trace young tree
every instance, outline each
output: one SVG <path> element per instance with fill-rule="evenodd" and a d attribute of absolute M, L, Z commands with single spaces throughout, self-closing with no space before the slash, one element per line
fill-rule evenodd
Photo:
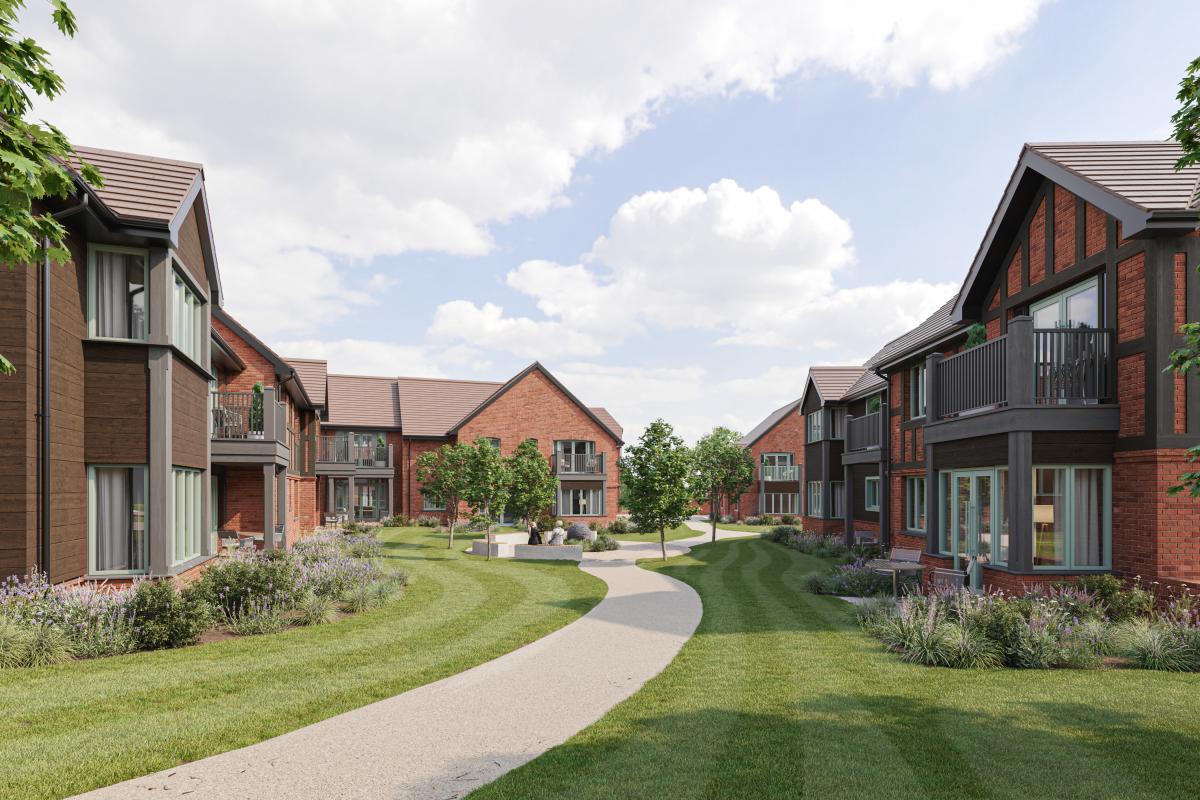
<path fill-rule="evenodd" d="M 485 438 L 478 438 L 470 449 L 466 463 L 463 499 L 475 515 L 484 517 L 487 522 L 486 536 L 487 557 L 490 561 L 492 538 L 492 526 L 504 512 L 508 501 L 511 478 L 507 463 L 493 443 Z"/>
<path fill-rule="evenodd" d="M 99 172 L 78 158 L 72 145 L 63 133 L 48 123 L 27 121 L 34 94 L 51 100 L 62 92 L 64 83 L 49 63 L 47 51 L 30 38 L 19 38 L 15 28 L 19 12 L 24 8 L 25 0 L 0 0 L 0 262 L 10 266 L 34 263 L 47 255 L 58 264 L 70 258 L 62 245 L 66 230 L 50 213 L 34 212 L 33 203 L 49 197 L 69 197 L 74 183 L 66 165 L 74 160 L 79 166 L 82 177 L 95 186 L 104 185 Z M 77 30 L 75 17 L 64 0 L 51 0 L 53 22 L 62 34 L 72 38 Z M 11 374 L 16 371 L 11 362 L 0 353 L 0 374 Z"/>
<path fill-rule="evenodd" d="M 1174 167 L 1178 170 L 1200 163 L 1200 57 L 1189 64 L 1185 77 L 1181 80 L 1177 98 L 1181 106 L 1171 118 L 1174 128 L 1173 136 L 1183 148 L 1183 154 Z M 1185 376 L 1192 370 L 1200 371 L 1200 323 L 1188 322 L 1181 327 L 1180 332 L 1185 340 L 1184 346 L 1170 353 L 1170 364 L 1167 369 Z M 1171 496 L 1187 491 L 1191 497 L 1200 497 L 1200 470 L 1193 469 L 1181 475 L 1178 484 L 1169 487 L 1168 492 Z M 1189 450 L 1188 461 L 1194 464 L 1200 460 L 1200 445 Z"/>
<path fill-rule="evenodd" d="M 516 450 L 507 463 L 511 478 L 507 509 L 522 519 L 527 527 L 531 520 L 550 508 L 553 504 L 558 483 L 550 469 L 547 459 L 541 454 L 534 440 L 525 440 Z"/>
<path fill-rule="evenodd" d="M 619 462 L 621 472 L 622 500 L 631 513 L 631 519 L 638 528 L 644 530 L 659 530 L 662 559 L 666 559 L 665 530 L 679 525 L 691 514 L 693 506 L 689 483 L 692 472 L 692 454 L 681 438 L 674 434 L 672 426 L 660 419 L 649 425 L 636 444 L 629 447 Z"/>
<path fill-rule="evenodd" d="M 449 524 L 448 548 L 452 548 L 455 530 L 459 517 L 459 508 L 466 489 L 466 470 L 472 449 L 469 445 L 457 444 L 444 444 L 439 450 L 422 453 L 416 463 L 416 477 L 422 484 L 421 494 L 446 508 Z"/>
<path fill-rule="evenodd" d="M 700 439 L 693 450 L 693 470 L 691 484 L 692 497 L 698 502 L 709 501 L 711 510 L 712 542 L 716 542 L 717 520 L 722 499 L 737 497 L 750 488 L 754 480 L 754 460 L 752 454 L 741 442 L 741 434 L 724 427 L 717 427 Z"/>

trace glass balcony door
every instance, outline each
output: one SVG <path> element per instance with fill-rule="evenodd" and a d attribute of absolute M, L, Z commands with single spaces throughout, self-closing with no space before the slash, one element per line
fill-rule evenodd
<path fill-rule="evenodd" d="M 992 563 L 994 535 L 993 472 L 989 471 L 958 471 L 951 473 L 949 482 L 951 493 L 948 503 L 950 532 L 949 541 L 951 553 L 956 567 L 967 571 L 970 586 L 977 589 L 981 586 L 981 571 L 983 566 Z"/>

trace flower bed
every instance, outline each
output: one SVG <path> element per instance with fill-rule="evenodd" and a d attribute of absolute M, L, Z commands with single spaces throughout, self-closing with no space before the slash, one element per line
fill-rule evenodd
<path fill-rule="evenodd" d="M 172 580 L 139 580 L 127 587 L 117 588 L 102 584 L 51 586 L 43 574 L 7 578 L 0 586 L 0 668 L 34 666 L 63 662 L 75 658 L 89 658 L 195 644 L 206 632 L 216 628 L 237 635 L 277 632 L 288 626 L 330 622 L 340 613 L 356 613 L 385 600 L 406 582 L 403 573 L 386 573 L 378 566 L 382 547 L 373 535 L 326 532 L 299 541 L 290 552 L 239 551 L 212 561 L 197 582 L 180 590 Z"/>
<path fill-rule="evenodd" d="M 872 598 L 857 608 L 862 629 L 884 642 L 888 649 L 912 663 L 957 668 L 1097 668 L 1107 666 L 1128 666 L 1171 671 L 1200 671 L 1200 603 L 1187 593 L 1176 595 L 1163 607 L 1155 608 L 1151 594 L 1138 584 L 1126 589 L 1111 575 L 1027 591 L 1023 596 L 1008 596 L 1002 593 L 974 594 L 966 590 L 909 595 L 896 602 L 889 598 Z"/>

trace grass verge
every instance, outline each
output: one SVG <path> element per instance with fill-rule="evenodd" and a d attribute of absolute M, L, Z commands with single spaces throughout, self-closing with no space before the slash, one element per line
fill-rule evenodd
<path fill-rule="evenodd" d="M 403 597 L 331 625 L 292 629 L 276 635 L 236 638 L 178 650 L 155 651 L 44 668 L 0 671 L 0 695 L 5 713 L 0 718 L 0 797 L 45 798 L 66 796 L 253 743 L 468 669 L 541 637 L 581 616 L 603 598 L 604 583 L 571 563 L 492 561 L 464 557 L 457 542 L 475 535 L 457 534 L 455 549 L 446 549 L 446 536 L 422 527 L 382 531 L 386 564 L 409 572 L 409 584 Z"/>
<path fill-rule="evenodd" d="M 803 592 L 803 577 L 828 563 L 764 540 L 730 540 L 700 547 L 666 562 L 644 561 L 642 565 L 690 583 L 702 596 L 705 614 L 696 634 L 664 672 L 581 734 L 471 795 L 472 800 L 607 799 L 615 798 L 876 798 L 1194 798 L 1200 774 L 1200 676 L 1131 670 L 1089 671 L 962 671 L 906 665 L 858 630 L 844 601 Z"/>

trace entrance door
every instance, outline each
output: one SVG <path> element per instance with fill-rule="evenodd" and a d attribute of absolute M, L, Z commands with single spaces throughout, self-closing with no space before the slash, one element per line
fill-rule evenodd
<path fill-rule="evenodd" d="M 957 471 L 952 474 L 953 499 L 952 530 L 953 553 L 956 567 L 968 571 L 968 583 L 976 592 L 981 586 L 981 572 L 983 565 L 991 563 L 994 526 L 992 511 L 993 476 L 990 471 Z"/>

